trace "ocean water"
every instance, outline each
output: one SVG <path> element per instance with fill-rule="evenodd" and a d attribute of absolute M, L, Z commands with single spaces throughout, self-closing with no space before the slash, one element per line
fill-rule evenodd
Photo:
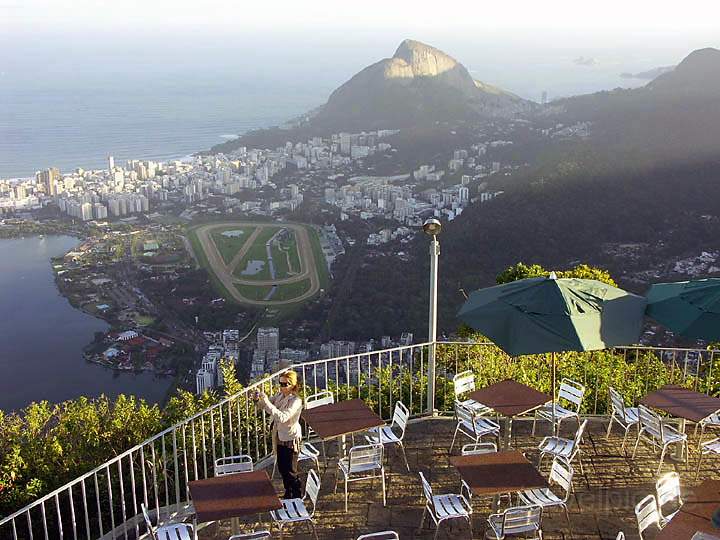
<path fill-rule="evenodd" d="M 109 35 L 86 29 L 80 32 L 36 36 L 0 34 L 0 178 L 26 177 L 43 168 L 55 166 L 63 170 L 104 167 L 110 154 L 119 165 L 128 159 L 170 160 L 203 150 L 251 129 L 279 125 L 324 103 L 333 90 L 367 65 L 392 55 L 402 38 L 413 37 L 436 46 L 465 64 L 475 78 L 539 102 L 544 91 L 551 98 L 643 84 L 647 81 L 619 78 L 621 72 L 635 72 L 677 63 L 694 48 L 711 44 L 704 37 L 658 36 L 639 41 L 632 35 L 589 39 L 585 36 L 527 35 L 521 31 L 508 35 L 427 33 L 406 37 L 404 31 L 375 33 L 317 34 L 210 35 L 178 34 Z M 592 65 L 578 65 L 578 58 L 592 59 Z"/>
<path fill-rule="evenodd" d="M 77 167 L 90 168 L 107 167 L 107 155 L 113 155 L 116 163 L 121 164 L 128 159 L 146 159 L 165 160 L 182 157 L 207 148 L 255 128 L 279 125 L 320 104 L 321 92 L 296 91 L 291 88 L 267 88 L 236 76 L 215 77 L 211 80 L 195 80 L 169 74 L 153 74 L 143 77 L 130 77 L 131 82 L 119 85 L 102 78 L 79 83 L 73 80 L 60 82 L 50 87 L 37 84 L 5 81 L 0 87 L 0 178 L 29 176 L 39 169 L 55 166 L 66 172 Z"/>

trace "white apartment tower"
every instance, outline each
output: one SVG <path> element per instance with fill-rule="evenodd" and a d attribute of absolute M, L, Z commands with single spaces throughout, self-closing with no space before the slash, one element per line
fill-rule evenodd
<path fill-rule="evenodd" d="M 267 352 L 275 352 L 279 351 L 279 329 L 274 327 L 265 327 L 263 328 L 258 328 L 257 337 L 257 350 Z"/>

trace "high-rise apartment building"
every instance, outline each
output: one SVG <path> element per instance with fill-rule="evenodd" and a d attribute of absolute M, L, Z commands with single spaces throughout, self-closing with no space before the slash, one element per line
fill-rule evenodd
<path fill-rule="evenodd" d="M 60 169 L 53 167 L 36 173 L 36 180 L 43 185 L 47 195 L 53 196 L 57 194 L 57 183 L 60 179 Z"/>
<path fill-rule="evenodd" d="M 274 327 L 264 327 L 262 328 L 258 328 L 257 335 L 257 350 L 268 352 L 275 352 L 279 351 L 279 329 Z"/>

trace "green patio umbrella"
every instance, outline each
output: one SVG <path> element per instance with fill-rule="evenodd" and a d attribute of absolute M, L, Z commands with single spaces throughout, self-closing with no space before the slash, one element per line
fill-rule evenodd
<path fill-rule="evenodd" d="M 696 280 L 672 283 L 663 283 L 652 285 L 647 294 L 648 303 L 646 313 L 651 317 L 671 330 L 686 337 L 709 340 L 720 340 L 720 278 L 709 278 Z"/>
<path fill-rule="evenodd" d="M 511 356 L 546 353 L 552 353 L 552 374 L 553 396 L 555 391 L 555 353 L 565 351 L 590 351 L 637 343 L 641 330 L 646 299 L 599 281 L 573 278 L 557 278 L 553 272 L 549 277 L 530 278 L 474 291 L 458 312 L 458 318 L 490 339 Z"/>

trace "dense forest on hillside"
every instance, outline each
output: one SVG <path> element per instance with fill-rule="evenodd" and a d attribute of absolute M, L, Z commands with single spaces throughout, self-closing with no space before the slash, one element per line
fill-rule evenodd
<path fill-rule="evenodd" d="M 448 333 L 458 326 L 454 315 L 464 299 L 458 288 L 468 291 L 493 284 L 497 274 L 518 261 L 541 264 L 549 269 L 564 269 L 579 262 L 610 268 L 612 274 L 621 278 L 625 265 L 633 261 L 607 257 L 602 248 L 607 243 L 646 243 L 656 247 L 657 261 L 643 261 L 646 265 L 662 264 L 671 257 L 720 247 L 720 162 L 705 162 L 673 167 L 636 169 L 606 174 L 604 161 L 593 165 L 586 158 L 585 163 L 562 162 L 555 177 L 510 189 L 490 203 L 472 205 L 456 221 L 446 224 L 441 236 L 439 326 Z M 337 338 L 355 338 L 412 331 L 423 340 L 427 326 L 428 274 L 428 238 L 419 235 L 411 245 L 402 247 L 413 254 L 411 262 L 402 262 L 391 254 L 366 260 L 352 282 L 352 291 L 346 292 L 337 319 L 340 323 L 330 333 Z M 401 247 L 391 245 L 388 253 Z M 643 292 L 637 285 L 628 288 Z"/>

